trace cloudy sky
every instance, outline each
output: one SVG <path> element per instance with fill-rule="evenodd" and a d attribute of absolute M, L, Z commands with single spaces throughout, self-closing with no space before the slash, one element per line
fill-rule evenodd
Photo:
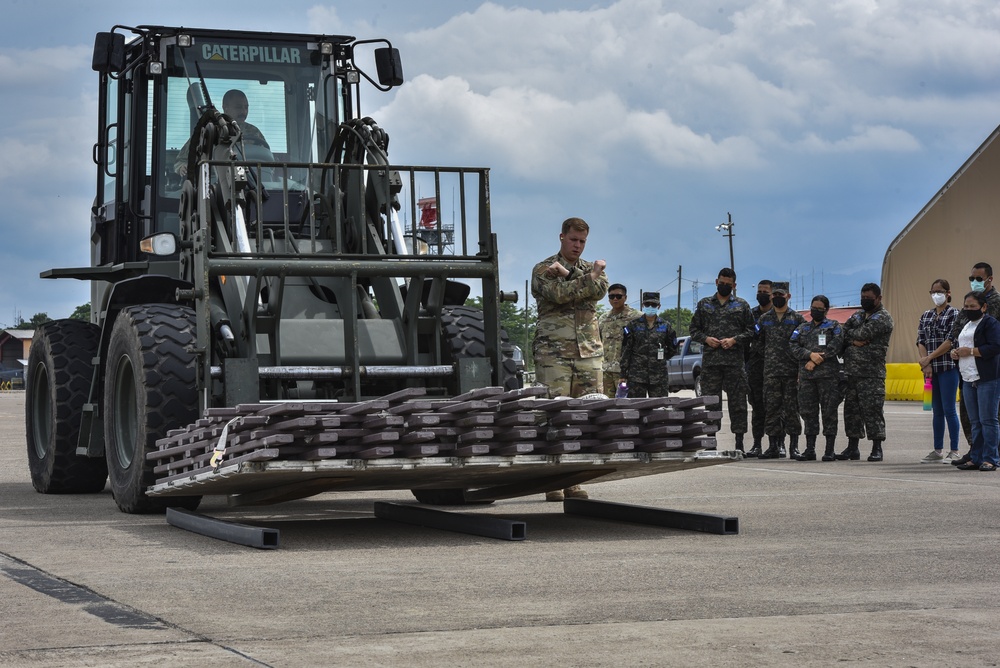
<path fill-rule="evenodd" d="M 219 3 L 174 1 L 148 6 L 115 0 L 3 0 L 4 20 L 0 26 L 0 231 L 0 327 L 42 311 L 58 319 L 89 300 L 89 288 L 79 281 L 38 279 L 40 270 L 89 264 L 89 212 L 96 175 L 90 158 L 96 134 L 96 75 L 89 69 L 94 33 L 118 25 L 154 24 L 385 37 L 401 50 L 407 83 L 390 95 L 366 94 L 367 110 L 392 136 L 390 157 L 397 163 L 490 166 L 493 222 L 502 254 L 502 288 L 523 291 L 532 264 L 557 250 L 559 225 L 567 216 L 581 216 L 593 226 L 584 258 L 607 260 L 610 279 L 627 284 L 634 299 L 640 290 L 662 289 L 664 304 L 676 302 L 678 265 L 683 265 L 682 305 L 691 307 L 695 280 L 701 297 L 707 295 L 719 268 L 729 264 L 728 239 L 714 228 L 733 213 L 735 261 L 741 295 L 752 300 L 757 279 L 793 280 L 794 304 L 822 290 L 837 304 L 856 303 L 859 285 L 880 278 L 885 248 L 1000 123 L 1000 7 L 995 0 L 621 0 L 617 2 L 406 0 L 325 3 L 300 1 Z"/>

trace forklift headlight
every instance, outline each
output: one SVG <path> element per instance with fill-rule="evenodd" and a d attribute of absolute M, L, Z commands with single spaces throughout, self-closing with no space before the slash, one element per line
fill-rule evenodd
<path fill-rule="evenodd" d="M 140 250 L 145 253 L 160 256 L 166 256 L 176 253 L 177 247 L 177 238 L 171 233 L 160 233 L 140 240 Z"/>

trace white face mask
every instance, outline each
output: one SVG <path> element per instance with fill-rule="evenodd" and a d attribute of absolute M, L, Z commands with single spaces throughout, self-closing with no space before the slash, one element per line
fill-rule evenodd
<path fill-rule="evenodd" d="M 945 293 L 933 292 L 931 296 L 933 302 L 936 306 L 940 306 L 946 303 L 947 297 Z"/>

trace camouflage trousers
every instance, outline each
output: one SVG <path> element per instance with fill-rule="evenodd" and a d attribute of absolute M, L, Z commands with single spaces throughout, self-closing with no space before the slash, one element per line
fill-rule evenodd
<path fill-rule="evenodd" d="M 764 377 L 764 397 L 766 421 L 765 426 L 765 433 L 769 436 L 782 436 L 787 435 L 796 436 L 802 433 L 802 429 L 799 414 L 799 403 L 797 379 L 793 376 Z"/>
<path fill-rule="evenodd" d="M 747 430 L 748 417 L 747 402 L 747 381 L 744 366 L 732 366 L 719 365 L 702 367 L 701 380 L 701 388 L 703 396 L 717 396 L 721 403 L 722 397 L 722 392 L 725 391 L 728 402 L 731 429 L 734 434 L 745 434 Z M 720 421 L 705 421 L 710 424 L 719 425 Z"/>
<path fill-rule="evenodd" d="M 605 370 L 603 373 L 603 393 L 610 398 L 615 397 L 619 381 L 621 377 L 620 372 Z"/>
<path fill-rule="evenodd" d="M 628 382 L 628 398 L 634 398 L 657 397 L 666 397 L 669 393 L 669 387 L 668 382 L 664 379 L 663 381 L 654 383 Z"/>
<path fill-rule="evenodd" d="M 591 358 L 535 358 L 536 374 L 536 382 L 548 387 L 550 396 L 578 397 L 593 393 L 602 393 L 604 389 L 603 380 L 603 358 L 599 356 Z"/>
<path fill-rule="evenodd" d="M 765 431 L 764 377 L 762 368 L 758 368 L 750 369 L 748 366 L 747 380 L 748 378 L 748 398 L 750 406 L 753 408 L 751 420 L 751 429 L 753 438 L 756 443 L 764 437 Z"/>
<path fill-rule="evenodd" d="M 836 436 L 838 432 L 838 407 L 842 399 L 837 376 L 826 378 L 804 378 L 799 381 L 799 410 L 804 423 L 804 433 L 808 436 L 818 435 L 820 431 L 820 415 L 822 414 L 823 427 L 822 432 L 824 436 Z"/>
<path fill-rule="evenodd" d="M 881 378 L 847 376 L 844 404 L 845 434 L 852 439 L 864 439 L 884 441 L 886 436 L 883 410 L 885 397 L 885 380 Z"/>

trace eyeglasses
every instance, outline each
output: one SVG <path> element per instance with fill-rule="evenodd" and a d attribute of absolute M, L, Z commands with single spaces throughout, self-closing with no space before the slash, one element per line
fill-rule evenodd
<path fill-rule="evenodd" d="M 626 296 L 623 294 L 609 294 L 608 297 L 613 300 L 622 299 Z"/>
<path fill-rule="evenodd" d="M 974 281 L 983 281 L 985 282 L 989 277 L 970 276 L 968 280 L 971 282 Z"/>

